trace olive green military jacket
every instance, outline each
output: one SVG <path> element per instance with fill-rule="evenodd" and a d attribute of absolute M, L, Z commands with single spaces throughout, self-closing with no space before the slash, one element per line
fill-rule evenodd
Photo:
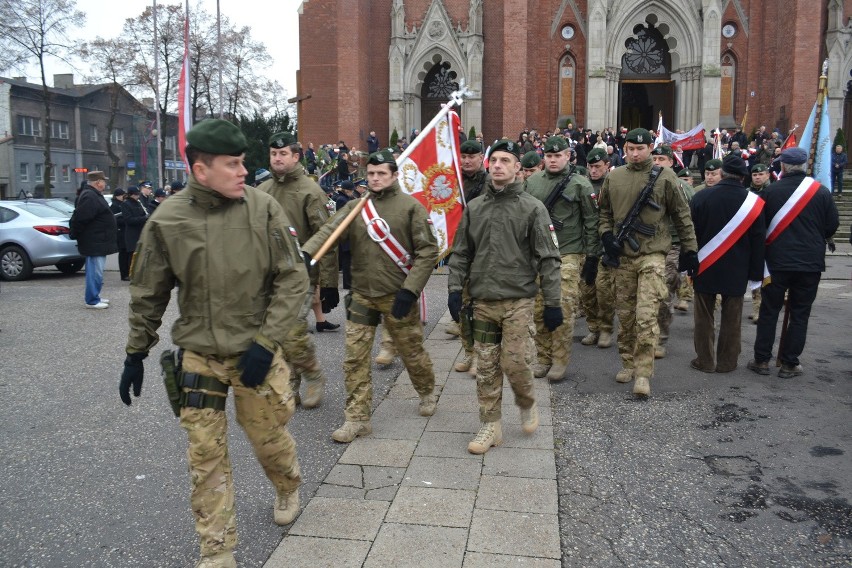
<path fill-rule="evenodd" d="M 772 180 L 768 180 L 767 182 L 762 185 L 757 187 L 752 184 L 749 185 L 748 190 L 762 197 L 762 191 L 770 186 Z"/>
<path fill-rule="evenodd" d="M 522 182 L 515 181 L 498 193 L 489 181 L 486 193 L 480 198 L 473 200 L 465 209 L 457 230 L 449 263 L 449 292 L 460 291 L 468 278 L 471 298 L 485 300 L 504 300 L 536 297 L 539 287 L 536 280 L 540 277 L 545 306 L 554 307 L 561 305 L 561 256 L 547 210 L 539 200 L 524 192 Z"/>
<path fill-rule="evenodd" d="M 483 169 L 481 169 L 472 176 L 462 175 L 462 186 L 465 202 L 469 201 L 474 191 L 480 190 L 478 196 L 481 196 L 485 194 L 488 173 Z"/>
<path fill-rule="evenodd" d="M 679 190 L 688 204 L 695 195 L 695 189 L 686 182 L 678 178 L 677 182 Z M 673 223 L 670 222 L 670 233 L 672 240 L 672 246 L 679 246 L 680 242 L 679 237 Z"/>
<path fill-rule="evenodd" d="M 560 254 L 581 254 L 596 255 L 599 241 L 598 232 L 598 210 L 593 196 L 594 190 L 589 180 L 575 171 L 553 208 L 553 217 L 563 223 L 562 229 L 556 230 Z M 569 171 L 569 165 L 555 175 L 544 170 L 531 175 L 526 181 L 526 191 L 543 203 L 556 185 L 562 181 Z"/>
<path fill-rule="evenodd" d="M 359 214 L 346 229 L 340 239 L 349 241 L 352 260 L 352 290 L 367 297 L 373 298 L 395 293 L 403 288 L 417 295 L 421 293 L 426 284 L 439 257 L 436 235 L 427 211 L 421 203 L 401 190 L 397 181 L 379 193 L 367 192 L 379 216 L 386 221 L 392 234 L 406 250 L 411 257 L 412 268 L 407 276 L 368 234 L 366 224 Z M 332 233 L 360 200 L 356 199 L 349 202 L 303 246 L 304 251 L 313 256 Z"/>
<path fill-rule="evenodd" d="M 281 205 L 297 232 L 300 244 L 307 242 L 331 217 L 327 206 L 329 199 L 317 183 L 307 176 L 302 166 L 298 163 L 294 170 L 282 176 L 274 176 L 257 187 L 272 196 Z M 339 270 L 337 248 L 335 247 L 320 260 L 318 273 L 313 269 L 311 276 L 311 283 L 322 287 L 337 288 Z"/>
<path fill-rule="evenodd" d="M 190 178 L 187 188 L 163 202 L 146 223 L 136 249 L 132 270 L 131 295 L 127 353 L 148 352 L 159 342 L 157 332 L 170 299 L 172 290 L 176 285 L 180 316 L 173 325 L 171 336 L 176 345 L 205 355 L 229 357 L 243 353 L 254 340 L 269 348 L 279 344 L 284 347 L 296 326 L 298 312 L 304 303 L 308 285 L 308 277 L 295 235 L 281 207 L 266 193 L 247 186 L 243 199 L 228 199 Z"/>
<path fill-rule="evenodd" d="M 640 221 L 655 228 L 655 234 L 649 237 L 635 232 L 634 237 L 640 245 L 639 251 L 634 251 L 625 243 L 621 252 L 626 256 L 633 257 L 654 253 L 666 254 L 671 248 L 671 236 L 669 230 L 669 219 L 677 232 L 683 251 L 697 251 L 697 243 L 688 205 L 679 186 L 677 177 L 670 168 L 663 168 L 654 185 L 653 200 L 661 207 L 658 211 L 647 205 L 640 213 Z M 653 161 L 649 158 L 638 164 L 630 164 L 616 168 L 608 174 L 601 189 L 599 234 L 602 235 L 608 232 L 617 233 L 620 224 L 626 217 L 648 180 Z"/>

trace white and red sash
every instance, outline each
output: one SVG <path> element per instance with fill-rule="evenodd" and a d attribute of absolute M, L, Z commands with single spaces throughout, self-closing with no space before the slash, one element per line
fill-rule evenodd
<path fill-rule="evenodd" d="M 413 267 L 411 256 L 402 244 L 393 235 L 387 222 L 378 215 L 372 200 L 368 200 L 361 212 L 361 216 L 366 225 L 368 234 L 373 241 L 377 243 L 400 270 L 407 275 Z M 426 322 L 426 302 L 425 291 L 420 296 L 420 320 Z"/>
<path fill-rule="evenodd" d="M 811 177 L 805 177 L 797 188 L 771 220 L 767 229 L 766 245 L 771 244 L 792 222 L 816 194 L 819 190 L 821 186 L 820 182 Z M 771 276 L 767 264 L 764 262 L 764 285 L 768 284 L 771 280 Z"/>
<path fill-rule="evenodd" d="M 711 266 L 729 250 L 747 231 L 762 212 L 765 202 L 754 193 L 749 191 L 744 201 L 736 213 L 719 232 L 698 251 L 698 257 L 700 264 L 698 273 L 699 275 Z"/>

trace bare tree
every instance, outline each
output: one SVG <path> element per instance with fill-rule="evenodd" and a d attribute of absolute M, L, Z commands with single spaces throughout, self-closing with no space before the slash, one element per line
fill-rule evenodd
<path fill-rule="evenodd" d="M 50 197 L 52 192 L 50 183 L 53 167 L 51 156 L 51 99 L 45 73 L 45 58 L 51 56 L 63 60 L 74 51 L 74 43 L 67 34 L 67 30 L 82 25 L 84 20 L 84 14 L 77 10 L 75 0 L 2 0 L 0 5 L 0 66 L 4 69 L 19 68 L 36 58 L 40 69 L 45 117 L 44 140 L 44 174 L 45 196 Z"/>

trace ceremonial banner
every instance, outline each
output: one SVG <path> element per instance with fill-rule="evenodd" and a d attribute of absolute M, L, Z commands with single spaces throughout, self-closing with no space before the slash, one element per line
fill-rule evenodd
<path fill-rule="evenodd" d="M 191 129 L 193 124 L 190 100 L 190 55 L 189 32 L 189 9 L 187 0 L 186 11 L 186 15 L 184 27 L 184 37 L 185 47 L 179 79 L 178 86 L 178 148 L 182 159 L 188 173 L 190 170 L 185 154 L 186 140 L 186 133 Z"/>
<path fill-rule="evenodd" d="M 663 124 L 662 114 L 660 114 L 658 126 L 657 138 L 655 142 L 655 146 L 661 143 L 666 144 L 672 147 L 678 147 L 682 150 L 694 150 L 703 149 L 706 144 L 706 135 L 703 123 L 700 123 L 688 132 L 679 134 L 666 129 Z"/>
<path fill-rule="evenodd" d="M 448 254 L 463 212 L 463 200 L 461 186 L 460 151 L 458 137 L 459 115 L 451 110 L 431 131 L 425 131 L 418 137 L 420 141 L 405 159 L 398 162 L 400 177 L 400 184 L 403 190 L 420 201 L 429 212 L 438 243 L 440 259 Z"/>
<path fill-rule="evenodd" d="M 832 146 L 828 110 L 828 100 L 826 96 L 821 107 L 821 114 L 818 132 L 814 132 L 816 118 L 820 103 L 815 103 L 802 135 L 799 147 L 811 152 L 811 145 L 814 139 L 816 143 L 813 156 L 812 176 L 830 191 L 831 185 L 831 156 Z"/>

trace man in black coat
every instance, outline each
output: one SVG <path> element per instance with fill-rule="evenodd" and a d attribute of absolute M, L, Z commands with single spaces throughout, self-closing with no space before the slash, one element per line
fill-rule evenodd
<path fill-rule="evenodd" d="M 821 274 L 825 269 L 825 256 L 826 240 L 833 236 L 839 225 L 839 215 L 830 190 L 804 174 L 809 153 L 802 148 L 789 148 L 781 154 L 782 179 L 772 184 L 762 192 L 765 203 L 764 214 L 767 225 L 767 240 L 765 256 L 771 280 L 762 290 L 762 297 L 754 349 L 754 360 L 749 362 L 748 368 L 761 375 L 769 375 L 768 362 L 772 355 L 778 316 L 788 292 L 789 323 L 786 335 L 779 345 L 778 354 L 781 364 L 778 377 L 789 378 L 804 374 L 799 359 L 805 344 L 811 307 L 816 297 Z M 787 202 L 797 204 L 789 215 L 784 215 L 782 209 Z M 797 202 L 796 189 L 806 189 Z"/>
<path fill-rule="evenodd" d="M 100 297 L 103 284 L 103 271 L 107 255 L 117 252 L 117 227 L 115 217 L 102 194 L 107 182 L 103 171 L 92 171 L 87 174 L 87 184 L 80 193 L 75 204 L 75 209 L 70 220 L 70 237 L 76 239 L 79 252 L 86 257 L 85 272 L 85 302 L 88 309 L 105 309 L 109 307 L 109 301 Z"/>
<path fill-rule="evenodd" d="M 125 226 L 125 242 L 126 248 L 132 255 L 135 250 L 144 225 L 149 217 L 150 213 L 142 200 L 140 189 L 134 186 L 130 186 L 127 191 L 127 197 L 122 205 L 122 210 Z"/>
<path fill-rule="evenodd" d="M 765 225 L 761 213 L 763 202 L 743 186 L 743 178 L 748 175 L 748 169 L 741 157 L 730 153 L 723 161 L 721 181 L 695 194 L 689 205 L 698 242 L 700 266 L 698 274 L 694 275 L 694 345 L 697 356 L 690 364 L 693 368 L 706 372 L 729 372 L 735 370 L 741 347 L 741 326 L 743 297 L 749 281 L 758 282 L 762 279 L 765 232 Z M 717 346 L 715 334 L 714 313 L 717 294 L 721 295 L 721 317 Z"/>
<path fill-rule="evenodd" d="M 121 207 L 126 198 L 126 191 L 118 187 L 113 194 L 112 201 L 110 205 L 110 209 L 113 213 L 115 217 L 117 226 L 117 236 L 118 260 L 120 275 L 122 281 L 129 281 L 129 262 L 132 251 L 127 250 L 125 239 L 125 224 Z"/>

